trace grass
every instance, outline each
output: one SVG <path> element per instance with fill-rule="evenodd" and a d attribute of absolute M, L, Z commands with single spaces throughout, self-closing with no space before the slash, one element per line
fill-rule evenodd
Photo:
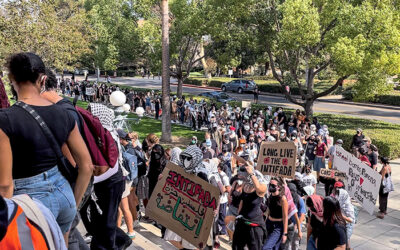
<path fill-rule="evenodd" d="M 172 136 L 172 144 L 162 144 L 168 146 L 182 146 L 180 147 L 188 146 L 192 136 L 196 136 L 199 141 L 203 141 L 205 132 L 201 131 L 194 131 L 189 128 L 179 125 L 171 124 Z M 140 140 L 143 140 L 148 134 L 152 133 L 156 134 L 161 139 L 162 124 L 161 120 L 157 120 L 147 117 L 142 117 L 139 124 L 132 125 L 130 132 L 134 131 L 138 133 Z M 78 101 L 76 106 L 86 109 L 89 103 L 82 101 Z M 139 118 L 134 114 L 129 114 L 128 117 L 131 118 Z M 73 99 L 68 97 L 71 101 Z"/>

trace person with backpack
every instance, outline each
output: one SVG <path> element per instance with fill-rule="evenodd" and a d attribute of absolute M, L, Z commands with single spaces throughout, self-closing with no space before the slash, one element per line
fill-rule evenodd
<path fill-rule="evenodd" d="M 8 58 L 7 65 L 9 73 L 9 78 L 18 95 L 18 102 L 10 108 L 1 110 L 0 115 L 0 177 L 0 195 L 7 198 L 19 194 L 27 194 L 39 200 L 52 211 L 64 235 L 66 243 L 68 244 L 68 233 L 76 212 L 76 207 L 80 202 L 88 184 L 92 173 L 92 165 L 89 153 L 73 118 L 59 106 L 52 103 L 40 96 L 46 81 L 45 66 L 40 57 L 32 53 L 18 53 Z M 74 192 L 63 173 L 65 161 L 60 150 L 68 145 L 71 154 L 79 166 Z"/>
<path fill-rule="evenodd" d="M 0 249 L 28 249 L 28 248 L 44 250 L 50 249 L 67 250 L 64 240 L 63 235 L 51 211 L 38 200 L 27 195 L 17 195 L 10 199 L 5 198 L 0 195 Z"/>
<path fill-rule="evenodd" d="M 133 154 L 135 154 L 134 150 L 129 144 L 130 137 L 126 132 L 121 129 L 117 130 L 122 150 L 122 155 L 124 164 L 123 165 L 127 172 L 125 178 L 125 189 L 122 195 L 122 199 L 120 204 L 120 208 L 124 217 L 127 226 L 128 232 L 128 236 L 132 239 L 134 239 L 136 235 L 133 229 L 133 225 L 134 221 L 132 214 L 129 208 L 128 196 L 130 195 L 131 190 L 133 182 L 137 182 L 137 157 Z M 121 226 L 122 216 L 120 212 L 119 214 L 117 223 L 119 227 Z"/>
<path fill-rule="evenodd" d="M 92 125 L 100 130 L 98 135 L 102 140 L 101 148 L 108 150 L 97 152 L 104 156 L 109 152 L 113 152 L 116 148 L 116 155 L 112 154 L 108 158 L 101 167 L 98 167 L 98 173 L 95 173 L 94 182 L 94 193 L 86 206 L 81 211 L 82 219 L 88 232 L 92 235 L 91 249 L 125 249 L 133 242 L 122 230 L 117 227 L 117 221 L 118 209 L 125 186 L 121 166 L 123 161 L 118 135 L 113 126 L 114 111 L 99 103 L 91 103 L 86 111 L 92 115 L 93 123 L 90 123 L 89 115 L 82 110 L 80 111 L 88 126 Z M 98 127 L 94 121 L 99 121 L 102 127 Z M 100 145 L 94 144 L 93 147 L 100 148 Z M 111 142 L 106 135 L 111 135 Z M 89 207 L 90 217 L 87 213 Z"/>
<path fill-rule="evenodd" d="M 54 72 L 46 68 L 46 74 L 47 78 L 45 84 L 45 91 L 41 92 L 41 96 L 49 101 L 66 109 L 69 114 L 73 117 L 76 123 L 82 136 L 83 130 L 83 124 L 79 116 L 78 112 L 70 101 L 66 98 L 60 97 L 56 91 L 57 83 L 56 76 Z M 68 250 L 76 250 L 89 249 L 80 233 L 76 227 L 79 223 L 80 219 L 79 213 L 77 213 L 73 222 L 71 226 L 70 231 L 68 242 Z M 84 193 L 81 204 L 78 208 L 78 212 L 88 199 L 91 193 L 93 186 L 91 181 L 88 187 Z M 72 164 L 69 166 L 76 166 L 76 161 L 71 155 L 69 148 L 66 146 L 64 150 L 68 160 Z M 74 174 L 75 177 L 78 173 L 77 169 L 79 168 L 75 168 L 71 170 Z M 75 180 L 70 183 L 72 188 L 76 187 L 75 186 Z"/>

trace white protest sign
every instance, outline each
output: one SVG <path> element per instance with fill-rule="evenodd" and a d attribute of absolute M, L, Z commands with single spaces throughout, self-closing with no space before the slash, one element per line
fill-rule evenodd
<path fill-rule="evenodd" d="M 228 75 L 233 75 L 233 70 L 228 70 Z"/>
<path fill-rule="evenodd" d="M 378 195 L 381 182 L 381 175 L 375 171 L 367 165 L 361 162 L 360 160 L 350 153 L 346 151 L 341 147 L 336 147 L 336 151 L 334 157 L 334 167 L 340 171 L 346 173 L 347 179 L 345 179 L 346 190 L 349 192 L 350 196 L 363 206 L 363 208 L 367 211 L 372 215 L 373 214 Z"/>
<path fill-rule="evenodd" d="M 242 101 L 242 108 L 251 108 L 251 102 L 249 101 Z"/>

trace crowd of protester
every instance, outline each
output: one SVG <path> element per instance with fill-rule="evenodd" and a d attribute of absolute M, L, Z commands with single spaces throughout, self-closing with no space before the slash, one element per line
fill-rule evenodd
<path fill-rule="evenodd" d="M 45 207 L 43 213 L 50 214 L 49 224 L 58 229 L 59 241 L 66 243 L 60 249 L 88 249 L 88 238 L 92 249 L 126 249 L 135 237 L 135 227 L 140 221 L 153 223 L 161 229 L 162 237 L 179 249 L 198 249 L 177 234 L 147 217 L 144 211 L 165 166 L 169 162 L 179 165 L 188 173 L 195 174 L 218 188 L 220 192 L 219 208 L 214 215 L 214 225 L 206 246 L 219 249 L 221 237 L 228 237 L 233 249 L 300 249 L 301 241 L 307 241 L 307 249 L 350 249 L 352 231 L 357 219 L 357 211 L 342 181 L 319 176 L 319 171 L 324 168 L 332 168 L 336 148 L 348 143 L 357 157 L 382 175 L 382 184 L 379 193 L 379 217 L 383 218 L 387 211 L 388 194 L 391 190 L 385 185 L 391 174 L 391 168 L 387 157 L 379 157 L 379 150 L 359 128 L 350 143 L 339 139 L 333 144 L 328 126 L 319 123 L 317 117 L 309 119 L 303 111 L 297 110 L 293 113 L 285 112 L 282 107 L 259 109 L 232 107 L 227 104 L 220 106 L 183 97 L 171 97 L 171 121 L 189 126 L 195 130 L 205 130 L 204 141 L 194 136 L 185 147 L 164 148 L 154 133 L 140 139 L 137 132 L 117 129 L 113 126 L 114 111 L 105 105 L 111 92 L 120 89 L 116 86 L 91 84 L 84 82 L 58 80 L 37 55 L 29 53 L 11 55 L 7 62 L 9 78 L 15 90 L 19 104 L 0 111 L 0 221 L 10 220 L 7 209 L 13 196 L 27 194 Z M 66 95 L 76 96 L 75 100 L 88 101 L 91 114 L 99 119 L 103 128 L 111 134 L 117 148 L 118 159 L 114 166 L 97 166 L 84 134 L 87 127 L 72 104 L 59 95 L 59 90 Z M 255 169 L 261 144 L 265 142 L 294 142 L 297 148 L 296 174 L 293 180 L 263 175 Z M 153 92 L 141 93 L 126 89 L 125 93 L 132 110 L 142 106 L 146 113 L 158 119 L 162 111 L 159 97 Z M 63 157 L 56 152 L 61 152 L 75 169 L 75 179 L 70 182 L 60 168 Z M 13 240 L 4 223 L 0 223 L 0 247 Z M 81 219 L 89 236 L 85 241 L 75 226 Z M 318 186 L 324 184 L 325 196 L 317 195 Z M 47 125 L 53 140 L 49 139 L 43 124 Z M 34 234 L 19 236 L 33 241 Z M 122 220 L 126 225 L 127 233 L 121 230 Z M 380 170 L 378 159 L 382 165 Z"/>

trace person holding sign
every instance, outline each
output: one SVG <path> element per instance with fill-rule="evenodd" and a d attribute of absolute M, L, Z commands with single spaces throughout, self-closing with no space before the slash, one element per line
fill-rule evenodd
<path fill-rule="evenodd" d="M 239 164 L 241 165 L 238 175 L 247 177 L 244 184 L 238 211 L 239 214 L 233 237 L 233 241 L 232 250 L 240 250 L 245 248 L 246 245 L 250 249 L 261 250 L 265 237 L 266 229 L 261 208 L 264 196 L 267 190 L 266 182 L 261 173 L 254 169 L 254 167 L 248 162 L 244 162 L 243 158 L 237 157 L 242 160 Z"/>
<path fill-rule="evenodd" d="M 316 147 L 315 151 L 314 170 L 315 171 L 317 172 L 317 180 L 319 184 L 319 180 L 320 172 L 321 168 L 325 168 L 325 157 L 327 153 L 328 149 L 325 143 L 323 142 L 322 141 L 320 136 L 318 136 L 315 140 L 317 144 Z"/>

